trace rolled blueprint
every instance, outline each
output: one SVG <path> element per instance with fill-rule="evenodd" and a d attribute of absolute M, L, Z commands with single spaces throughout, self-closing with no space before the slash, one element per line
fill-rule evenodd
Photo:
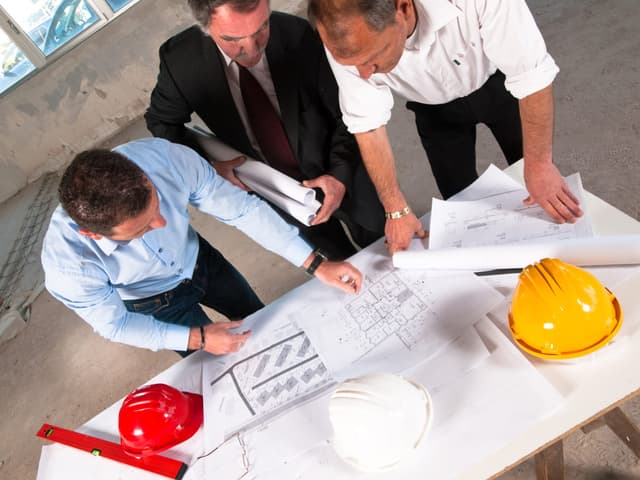
<path fill-rule="evenodd" d="M 321 205 L 316 199 L 314 190 L 303 186 L 296 180 L 263 163 L 250 158 L 248 158 L 243 164 L 235 169 L 236 176 L 247 186 L 264 198 L 288 213 L 302 223 L 309 226 Z M 192 129 L 199 144 L 212 158 L 221 161 L 227 161 L 244 155 L 221 141 L 214 136 L 199 129 Z"/>
<path fill-rule="evenodd" d="M 314 198 L 310 204 L 303 204 L 294 200 L 279 192 L 272 189 L 263 187 L 261 184 L 251 182 L 251 180 L 246 181 L 242 178 L 240 179 L 254 191 L 259 194 L 265 199 L 277 206 L 302 223 L 308 226 L 315 217 L 317 211 L 322 204 Z"/>
<path fill-rule="evenodd" d="M 314 205 L 315 200 L 315 190 L 302 186 L 299 182 L 263 163 L 252 159 L 247 159 L 244 163 L 235 169 L 236 174 L 247 186 L 260 185 L 260 187 L 282 193 L 288 197 L 304 205 Z"/>
<path fill-rule="evenodd" d="M 475 271 L 484 270 L 521 268 L 547 257 L 560 259 L 568 263 L 581 266 L 621 265 L 640 264 L 640 235 L 629 235 L 625 236 L 608 236 L 535 243 L 517 243 L 476 247 L 431 249 L 398 252 L 393 255 L 393 263 L 396 268 L 405 269 L 465 270 Z"/>

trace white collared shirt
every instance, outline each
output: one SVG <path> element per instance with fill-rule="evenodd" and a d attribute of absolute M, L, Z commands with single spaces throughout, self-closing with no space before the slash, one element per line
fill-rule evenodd
<path fill-rule="evenodd" d="M 252 147 L 255 151 L 262 155 L 260 148 L 251 127 L 239 84 L 239 73 L 238 64 L 225 54 L 225 52 L 216 45 L 221 53 L 224 60 L 224 70 L 228 85 L 235 105 L 237 109 Z M 266 55 L 264 52 L 259 62 L 254 66 L 248 69 L 264 90 L 280 117 L 281 113 Z"/>
<path fill-rule="evenodd" d="M 392 91 L 408 100 L 426 104 L 442 104 L 470 94 L 480 88 L 498 68 L 506 75 L 505 87 L 517 98 L 521 99 L 546 87 L 552 83 L 559 69 L 547 51 L 544 40 L 524 0 L 414 0 L 417 16 L 417 27 L 405 43 L 403 55 L 394 69 L 386 74 L 374 74 L 367 80 L 361 79 L 355 67 L 339 65 L 327 50 L 327 55 L 340 89 L 340 103 L 344 122 L 352 134 L 372 130 L 386 124 L 390 120 L 393 103 Z"/>

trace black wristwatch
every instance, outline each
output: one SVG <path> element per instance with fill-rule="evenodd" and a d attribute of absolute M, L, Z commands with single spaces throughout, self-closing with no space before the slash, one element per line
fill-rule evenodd
<path fill-rule="evenodd" d="M 319 249 L 316 249 L 313 253 L 314 257 L 311 263 L 306 269 L 306 273 L 312 276 L 314 275 L 316 270 L 323 261 L 327 260 L 327 256 Z"/>

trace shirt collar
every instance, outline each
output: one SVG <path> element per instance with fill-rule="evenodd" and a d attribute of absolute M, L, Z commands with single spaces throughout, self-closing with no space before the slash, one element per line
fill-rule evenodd
<path fill-rule="evenodd" d="M 439 30 L 459 16 L 463 12 L 447 0 L 428 0 L 424 3 L 419 0 L 414 0 L 414 4 L 417 17 L 417 24 L 415 30 L 408 38 L 405 43 L 405 50 L 418 50 L 431 45 L 435 40 L 435 34 Z"/>
<path fill-rule="evenodd" d="M 227 68 L 230 66 L 233 61 L 216 43 L 216 47 L 217 47 L 222 56 L 224 61 Z"/>
<path fill-rule="evenodd" d="M 238 66 L 237 62 L 233 61 L 216 43 L 216 46 L 221 54 L 225 65 L 227 69 L 231 68 L 233 64 L 234 65 Z M 256 68 L 262 68 L 266 61 L 266 50 L 262 56 L 260 60 L 254 67 L 250 67 L 249 70 Z"/>
<path fill-rule="evenodd" d="M 95 241 L 99 248 L 107 255 L 111 255 L 119 246 L 123 245 L 127 245 L 131 240 L 125 241 L 120 241 L 112 240 L 108 238 L 103 236 L 103 237 Z"/>
<path fill-rule="evenodd" d="M 98 246 L 106 255 L 110 255 L 120 246 L 125 246 L 129 244 L 132 240 L 113 240 L 103 236 L 100 239 L 95 241 Z M 157 196 L 161 211 L 162 209 L 162 195 L 156 187 Z"/>

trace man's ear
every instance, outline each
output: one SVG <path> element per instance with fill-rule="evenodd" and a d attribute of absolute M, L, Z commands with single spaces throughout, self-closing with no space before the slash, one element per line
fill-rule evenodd
<path fill-rule="evenodd" d="M 103 236 L 99 234 L 94 233 L 85 229 L 80 229 L 79 228 L 78 233 L 91 239 L 96 241 L 100 240 Z"/>
<path fill-rule="evenodd" d="M 406 18 L 413 7 L 413 2 L 410 0 L 396 0 L 396 14 L 400 14 L 404 17 Z"/>

